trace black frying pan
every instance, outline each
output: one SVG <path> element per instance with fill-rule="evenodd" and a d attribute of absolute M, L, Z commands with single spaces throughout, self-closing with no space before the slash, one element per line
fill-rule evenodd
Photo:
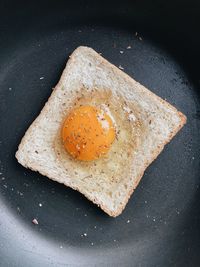
<path fill-rule="evenodd" d="M 200 1 L 175 1 L 123 1 L 119 3 L 115 1 L 100 2 L 92 1 L 0 1 L 0 166 L 0 266 L 43 266 L 164 266 L 200 266 L 200 214 L 199 210 L 200 198 L 199 186 L 200 154 L 200 93 L 199 89 L 200 35 Z M 69 54 L 79 45 L 89 45 L 117 66 L 122 65 L 128 74 L 160 96 L 166 99 L 187 115 L 188 123 L 166 148 L 154 163 L 147 169 L 141 182 L 122 215 L 115 219 L 108 216 L 78 193 L 22 167 L 17 162 L 14 155 L 18 145 L 25 131 L 41 109 L 51 93 L 51 89 L 58 81 Z M 35 217 L 39 221 L 38 226 L 31 223 Z M 125 49 L 130 45 L 132 49 Z"/>

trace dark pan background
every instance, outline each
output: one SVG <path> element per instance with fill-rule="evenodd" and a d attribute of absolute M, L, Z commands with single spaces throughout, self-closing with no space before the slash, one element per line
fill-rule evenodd
<path fill-rule="evenodd" d="M 142 266 L 148 267 L 161 266 L 200 267 L 200 193 L 199 189 L 200 165 L 200 80 L 199 72 L 200 52 L 200 1 L 192 1 L 101 1 L 0 1 L 0 267 L 13 266 Z M 70 53 L 79 45 L 87 45 L 92 47 L 117 66 L 122 65 L 128 74 L 171 103 L 187 115 L 188 121 L 184 128 L 165 149 L 155 162 L 147 169 L 141 182 L 122 215 L 115 219 L 109 217 L 78 193 L 20 166 L 16 161 L 14 155 L 18 145 L 26 129 L 38 114 L 51 93 L 51 89 L 58 81 Z M 31 224 L 34 217 L 38 219 L 39 225 Z M 126 49 L 129 44 L 132 49 Z"/>

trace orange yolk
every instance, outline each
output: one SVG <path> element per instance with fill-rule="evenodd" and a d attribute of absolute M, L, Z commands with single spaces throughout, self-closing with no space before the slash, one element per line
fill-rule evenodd
<path fill-rule="evenodd" d="M 65 148 L 71 156 L 77 159 L 85 161 L 89 161 L 94 160 L 99 158 L 107 153 L 115 138 L 115 131 L 111 117 L 102 110 L 92 106 L 81 106 L 81 107 L 74 109 L 68 116 L 64 122 L 61 133 L 62 140 Z"/>

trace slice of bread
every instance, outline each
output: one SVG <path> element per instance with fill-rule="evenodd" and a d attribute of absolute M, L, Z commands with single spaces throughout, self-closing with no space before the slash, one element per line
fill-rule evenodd
<path fill-rule="evenodd" d="M 102 208 L 109 215 L 115 217 L 121 213 L 148 166 L 159 154 L 163 149 L 165 144 L 167 144 L 186 122 L 186 117 L 174 107 L 150 91 L 113 65 L 102 57 L 91 48 L 80 46 L 72 54 L 69 59 L 59 82 L 54 89 L 49 99 L 39 115 L 31 125 L 22 140 L 16 153 L 16 157 L 19 163 L 25 167 L 37 171 L 53 180 L 64 184 L 82 193 L 90 200 Z M 128 171 L 124 175 L 119 167 L 111 181 L 108 175 L 104 177 L 100 172 L 95 172 L 93 176 L 93 167 L 88 164 L 86 170 L 83 162 L 73 160 L 68 155 L 64 155 L 62 144 L 58 153 L 58 149 L 60 140 L 60 129 L 63 119 L 73 106 L 75 100 L 79 94 L 84 95 L 83 86 L 90 95 L 94 87 L 101 93 L 109 91 L 121 96 L 124 102 L 128 102 L 137 111 L 136 116 L 143 126 L 142 130 L 145 134 L 138 137 L 139 141 L 136 149 L 133 148 L 131 160 L 126 162 L 126 156 L 119 165 Z M 77 167 L 78 176 L 73 173 Z M 113 164 L 109 165 L 105 165 L 105 169 Z"/>

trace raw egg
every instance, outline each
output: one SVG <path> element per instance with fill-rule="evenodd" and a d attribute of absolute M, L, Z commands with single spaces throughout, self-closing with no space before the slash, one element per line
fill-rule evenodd
<path fill-rule="evenodd" d="M 75 189 L 78 182 L 87 193 L 96 196 L 100 193 L 103 197 L 114 196 L 119 197 L 120 191 L 116 191 L 122 180 L 126 181 L 122 187 L 127 187 L 130 175 L 134 174 L 135 168 L 132 163 L 137 154 L 137 150 L 140 144 L 146 136 L 146 128 L 140 119 L 141 115 L 136 102 L 132 103 L 120 94 L 117 94 L 112 90 L 108 88 L 99 88 L 95 87 L 90 90 L 84 86 L 80 89 L 74 90 L 64 98 L 60 98 L 61 108 L 59 111 L 60 120 L 57 121 L 57 127 L 53 147 L 59 167 L 60 174 L 65 173 L 65 181 L 69 181 Z"/>
<path fill-rule="evenodd" d="M 111 146 L 115 139 L 115 129 L 111 117 L 103 110 L 99 108 L 92 106 L 87 105 L 85 106 L 81 106 L 77 108 L 72 110 L 66 118 L 63 125 L 61 132 L 61 136 L 63 144 L 67 152 L 73 157 L 79 160 L 86 161 L 90 161 L 95 160 L 105 155 L 109 150 Z"/>

